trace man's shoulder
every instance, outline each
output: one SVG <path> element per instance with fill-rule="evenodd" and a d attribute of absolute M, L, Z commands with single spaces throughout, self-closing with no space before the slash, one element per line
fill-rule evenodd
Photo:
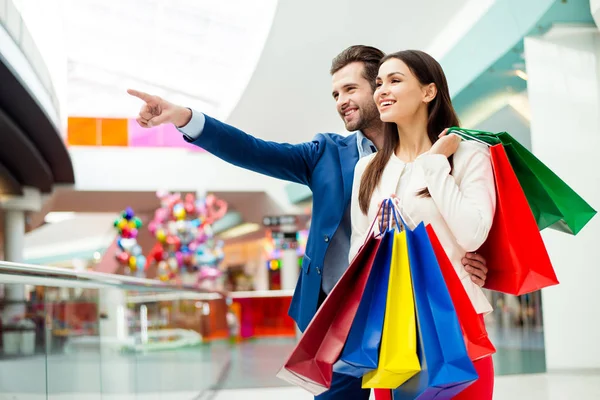
<path fill-rule="evenodd" d="M 317 158 L 317 162 L 339 162 L 338 151 L 349 146 L 356 146 L 356 133 L 351 133 L 345 136 L 337 133 L 320 133 L 314 136 L 312 141 L 316 146 L 314 147 L 318 155 Z"/>
<path fill-rule="evenodd" d="M 356 141 L 356 131 L 347 135 L 343 135 L 338 133 L 320 133 L 315 136 L 313 140 L 314 141 L 322 142 L 326 142 L 335 145 L 346 145 L 350 142 Z"/>

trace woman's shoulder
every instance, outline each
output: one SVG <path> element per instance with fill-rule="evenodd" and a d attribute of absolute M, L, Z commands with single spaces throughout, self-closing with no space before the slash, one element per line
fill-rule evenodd
<path fill-rule="evenodd" d="M 453 172 L 452 174 L 455 178 L 460 179 L 465 176 L 474 174 L 479 175 L 483 174 L 492 176 L 492 166 L 489 147 L 486 145 L 471 141 L 462 141 L 454 155 L 453 160 Z"/>
<path fill-rule="evenodd" d="M 489 146 L 474 141 L 462 140 L 457 150 L 454 155 L 454 160 L 455 164 L 460 164 L 467 163 L 471 160 L 476 159 L 489 159 L 490 155 Z"/>

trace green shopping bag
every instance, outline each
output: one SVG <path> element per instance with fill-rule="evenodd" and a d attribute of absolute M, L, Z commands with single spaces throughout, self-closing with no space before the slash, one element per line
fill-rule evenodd
<path fill-rule="evenodd" d="M 539 231 L 549 227 L 556 230 L 575 235 L 589 222 L 596 212 L 589 204 L 544 164 L 509 134 L 507 132 L 493 133 L 454 127 L 448 130 L 468 140 L 479 140 L 491 145 L 501 143 L 505 149 L 510 162 L 528 201 L 531 210 L 534 215 Z"/>

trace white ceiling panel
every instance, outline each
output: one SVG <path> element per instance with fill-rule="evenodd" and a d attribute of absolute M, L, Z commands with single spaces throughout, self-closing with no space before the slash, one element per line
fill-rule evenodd
<path fill-rule="evenodd" d="M 225 119 L 239 99 L 253 72 L 267 37 L 278 0 L 228 0 L 212 1 L 180 0 L 176 1 L 158 0 L 63 0 L 63 4 L 68 62 L 68 114 L 73 116 L 120 117 L 133 116 L 140 103 L 128 97 L 125 90 L 132 87 L 158 94 L 172 101 L 184 103 Z"/>

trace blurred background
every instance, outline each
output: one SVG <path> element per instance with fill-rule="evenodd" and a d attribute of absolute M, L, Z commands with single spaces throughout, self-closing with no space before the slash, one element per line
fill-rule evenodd
<path fill-rule="evenodd" d="M 137 88 L 216 117 L 262 139 L 294 143 L 309 140 L 318 132 L 346 133 L 331 98 L 330 60 L 349 45 L 365 43 L 389 52 L 410 48 L 425 50 L 439 60 L 447 75 L 454 104 L 464 127 L 496 132 L 508 131 L 596 208 L 600 207 L 600 179 L 596 162 L 600 139 L 600 0 L 332 0 L 324 1 L 260 0 L 0 0 L 0 261 L 0 386 L 0 399 L 167 399 L 312 398 L 274 377 L 299 335 L 287 312 L 301 263 L 311 218 L 312 197 L 309 188 L 272 179 L 227 164 L 185 141 L 172 125 L 143 130 L 134 122 L 141 103 L 125 93 L 127 88 Z M 600 266 L 597 246 L 600 224 L 597 217 L 576 238 L 548 230 L 542 233 L 561 284 L 520 298 L 486 291 L 495 309 L 485 320 L 498 352 L 494 356 L 498 399 L 600 399 L 600 324 L 597 319 Z"/>

